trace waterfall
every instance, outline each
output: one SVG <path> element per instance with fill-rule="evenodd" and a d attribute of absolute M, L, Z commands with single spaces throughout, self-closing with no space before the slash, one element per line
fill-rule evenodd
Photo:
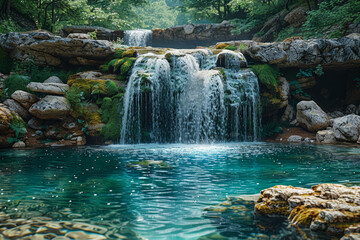
<path fill-rule="evenodd" d="M 169 51 L 162 55 L 149 54 L 141 55 L 136 61 L 131 74 L 124 97 L 123 117 L 120 143 L 127 143 L 153 142 L 166 143 L 171 142 L 190 143 L 209 143 L 221 141 L 255 141 L 260 139 L 260 102 L 258 81 L 255 75 L 250 69 L 244 68 L 247 64 L 244 56 L 240 53 L 224 50 L 217 54 L 205 49 L 197 49 L 195 50 L 177 50 Z"/>
<path fill-rule="evenodd" d="M 125 31 L 124 40 L 125 45 L 131 46 L 135 46 L 144 47 L 151 46 L 152 42 L 152 31 L 150 30 L 127 30 L 129 31 Z"/>

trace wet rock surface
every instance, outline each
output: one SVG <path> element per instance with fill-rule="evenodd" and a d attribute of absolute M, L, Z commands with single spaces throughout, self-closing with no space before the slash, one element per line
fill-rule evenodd
<path fill-rule="evenodd" d="M 301 101 L 301 102 L 297 104 L 297 116 L 296 118 L 300 125 L 302 127 L 309 131 L 314 132 L 325 129 L 329 124 L 330 120 L 326 113 L 313 101 Z"/>
<path fill-rule="evenodd" d="M 260 216 L 273 217 L 277 217 L 282 216 L 287 217 L 291 225 L 299 227 L 304 227 L 316 232 L 322 232 L 339 237 L 343 236 L 347 233 L 353 231 L 360 222 L 360 187 L 347 187 L 343 185 L 335 184 L 320 184 L 314 186 L 310 189 L 292 187 L 279 185 L 262 191 L 260 197 L 255 206 L 255 213 Z"/>

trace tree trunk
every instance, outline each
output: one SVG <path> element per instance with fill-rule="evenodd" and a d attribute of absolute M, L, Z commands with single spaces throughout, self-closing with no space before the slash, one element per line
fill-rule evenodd
<path fill-rule="evenodd" d="M 311 8 L 310 0 L 306 0 L 308 7 L 309 11 L 313 10 Z"/>
<path fill-rule="evenodd" d="M 51 32 L 55 31 L 54 30 L 55 18 L 55 0 L 53 0 L 52 3 L 52 10 L 51 25 Z"/>
<path fill-rule="evenodd" d="M 11 4 L 11 0 L 3 0 L 1 5 L 0 14 L 3 19 L 7 19 L 10 18 L 10 12 Z"/>

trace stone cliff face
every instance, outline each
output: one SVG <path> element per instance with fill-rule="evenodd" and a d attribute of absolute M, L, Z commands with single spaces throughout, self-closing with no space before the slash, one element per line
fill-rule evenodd
<path fill-rule="evenodd" d="M 0 40 L 0 47 L 9 53 L 12 58 L 22 61 L 31 59 L 38 65 L 59 67 L 66 64 L 77 65 L 101 65 L 107 57 L 111 55 L 114 51 L 110 42 L 101 40 L 75 39 L 58 37 L 46 32 L 31 32 L 29 33 L 12 33 L 1 35 Z"/>
<path fill-rule="evenodd" d="M 295 40 L 277 43 L 265 44 L 261 44 L 250 47 L 244 51 L 245 55 L 260 63 L 275 64 L 281 67 L 298 67 L 300 68 L 313 67 L 320 64 L 324 67 L 356 67 L 360 62 L 360 34 L 355 33 L 339 39 L 322 39 L 300 40 Z"/>

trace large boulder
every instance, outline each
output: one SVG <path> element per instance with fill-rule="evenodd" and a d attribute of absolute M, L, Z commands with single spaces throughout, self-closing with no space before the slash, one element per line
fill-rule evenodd
<path fill-rule="evenodd" d="M 280 67 L 295 67 L 302 68 L 313 67 L 320 64 L 324 67 L 338 67 L 339 65 L 353 67 L 357 67 L 360 63 L 360 34 L 353 34 L 337 39 L 326 39 L 296 40 L 270 44 L 253 46 L 243 51 L 248 59 L 251 58 L 261 63 L 276 64 Z"/>
<path fill-rule="evenodd" d="M 64 97 L 56 96 L 52 96 L 48 95 L 30 107 L 29 111 L 32 115 L 40 119 L 59 119 L 64 118 L 69 115 L 70 111 L 70 106 L 66 99 Z"/>
<path fill-rule="evenodd" d="M 60 30 L 60 34 L 63 38 L 64 37 L 74 38 L 74 36 L 85 36 L 83 35 L 78 35 L 80 34 L 84 34 L 89 35 L 89 33 L 96 32 L 96 38 L 100 40 L 103 40 L 116 41 L 120 39 L 124 38 L 124 31 L 122 30 L 112 30 L 101 27 L 91 26 L 67 26 Z"/>
<path fill-rule="evenodd" d="M 342 117 L 334 119 L 332 123 L 333 129 L 334 134 L 337 140 L 344 141 L 354 142 L 358 141 L 360 134 L 360 116 L 352 114 L 353 115 L 349 115 Z"/>
<path fill-rule="evenodd" d="M 52 94 L 62 95 L 67 91 L 69 90 L 69 86 L 67 84 L 59 83 L 46 83 L 32 82 L 27 85 L 27 88 L 35 92 L 39 92 L 43 93 Z"/>
<path fill-rule="evenodd" d="M 307 13 L 307 9 L 304 7 L 298 7 L 300 8 L 296 8 L 286 15 L 284 19 L 285 21 L 285 22 L 289 23 L 291 27 L 295 28 L 299 27 L 305 22 Z"/>
<path fill-rule="evenodd" d="M 102 40 L 75 39 L 58 37 L 46 32 L 32 32 L 28 33 L 11 33 L 0 35 L 0 45 L 5 51 L 9 52 L 11 57 L 17 59 L 15 60 L 23 61 L 31 59 L 38 65 L 47 66 L 60 66 L 71 63 L 71 62 L 79 57 L 85 59 L 97 61 L 104 60 L 112 54 L 114 53 L 111 42 Z"/>
<path fill-rule="evenodd" d="M 52 76 L 50 77 L 43 82 L 46 83 L 54 83 L 63 84 L 62 80 L 58 77 L 56 76 Z"/>
<path fill-rule="evenodd" d="M 16 90 L 11 96 L 11 98 L 21 104 L 24 108 L 29 109 L 31 106 L 33 104 L 39 100 L 35 95 L 21 90 Z"/>
<path fill-rule="evenodd" d="M 31 117 L 28 111 L 23 107 L 16 101 L 12 99 L 8 99 L 4 101 L 4 104 L 8 106 L 10 110 L 14 111 L 15 112 L 20 115 L 23 119 L 27 120 L 31 118 Z"/>
<path fill-rule="evenodd" d="M 302 127 L 309 131 L 314 132 L 324 129 L 329 126 L 330 120 L 326 113 L 313 101 L 301 101 L 301 102 L 297 104 L 297 114 L 296 118 L 300 125 Z"/>
<path fill-rule="evenodd" d="M 318 131 L 316 135 L 316 141 L 319 143 L 323 143 L 328 144 L 335 143 L 336 141 L 335 135 L 333 131 L 331 130 L 321 130 L 323 131 Z"/>

